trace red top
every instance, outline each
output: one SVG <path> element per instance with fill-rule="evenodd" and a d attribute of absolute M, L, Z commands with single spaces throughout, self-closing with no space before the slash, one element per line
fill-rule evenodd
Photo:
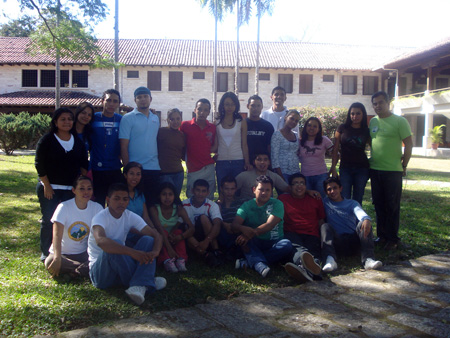
<path fill-rule="evenodd" d="M 302 234 L 313 235 L 320 238 L 318 221 L 326 217 L 323 204 L 321 200 L 317 200 L 308 195 L 300 199 L 292 197 L 290 194 L 283 194 L 279 196 L 279 200 L 283 203 L 285 211 L 284 218 L 284 232 L 292 232 Z"/>
<path fill-rule="evenodd" d="M 186 151 L 187 157 L 186 162 L 187 168 L 189 173 L 195 172 L 210 164 L 214 164 L 214 160 L 211 157 L 211 146 L 213 145 L 216 134 L 216 126 L 207 121 L 206 122 L 206 126 L 202 129 L 195 121 L 195 117 L 190 121 L 186 121 L 182 122 L 180 129 L 186 136 Z"/>

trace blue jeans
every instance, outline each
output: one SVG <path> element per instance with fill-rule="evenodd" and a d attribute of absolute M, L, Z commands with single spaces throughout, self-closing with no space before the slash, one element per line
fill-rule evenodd
<path fill-rule="evenodd" d="M 219 192 L 220 194 L 220 189 L 221 181 L 224 177 L 229 176 L 235 177 L 239 174 L 244 171 L 244 168 L 245 162 L 242 158 L 242 160 L 238 160 L 226 161 L 225 160 L 216 162 L 216 170 L 217 184 Z"/>
<path fill-rule="evenodd" d="M 352 199 L 356 201 L 361 205 L 366 185 L 369 178 L 369 168 L 340 168 L 339 172 L 340 176 L 340 180 L 343 187 L 342 196 L 347 199 Z"/>
<path fill-rule="evenodd" d="M 154 280 L 156 264 L 156 258 L 152 263 L 142 264 L 127 255 L 114 254 L 110 254 L 103 251 L 91 268 L 89 274 L 93 285 L 100 289 L 105 289 L 114 286 L 123 286 L 127 287 L 134 286 L 146 286 L 149 292 L 155 291 L 155 284 Z M 134 247 L 134 249 L 147 252 L 152 251 L 154 240 L 151 236 L 142 236 Z"/>
<path fill-rule="evenodd" d="M 288 260 L 292 257 L 293 249 L 292 243 L 288 239 L 275 240 L 264 240 L 257 237 L 253 237 L 247 244 L 249 251 L 244 253 L 245 256 L 251 268 L 254 268 L 257 263 L 261 262 L 267 265 L 280 261 L 284 259 Z"/>
<path fill-rule="evenodd" d="M 74 196 L 71 190 L 63 190 L 55 189 L 52 199 L 47 199 L 44 195 L 44 189 L 43 185 L 39 182 L 36 187 L 36 191 L 40 205 L 42 215 L 42 219 L 40 233 L 40 248 L 43 256 L 49 256 L 49 249 L 52 243 L 53 226 L 51 220 L 52 216 L 58 205 L 60 203 L 70 199 L 74 197 Z"/>
<path fill-rule="evenodd" d="M 173 184 L 175 186 L 177 195 L 180 196 L 182 190 L 184 177 L 184 171 L 181 171 L 181 172 L 169 174 L 161 174 L 160 179 L 160 184 L 164 182 L 169 182 Z"/>
<path fill-rule="evenodd" d="M 306 177 L 306 181 L 307 189 L 309 190 L 313 190 L 318 191 L 323 199 L 326 195 L 323 186 L 323 181 L 325 181 L 328 177 L 328 173 L 324 173 L 324 174 L 315 175 Z"/>
<path fill-rule="evenodd" d="M 308 252 L 313 255 L 316 262 L 320 265 L 321 257 L 321 241 L 319 237 L 313 235 L 294 233 L 296 232 L 284 232 L 284 237 L 290 240 L 294 249 L 294 254 L 292 260 L 297 266 L 301 260 L 301 256 L 304 252 Z"/>

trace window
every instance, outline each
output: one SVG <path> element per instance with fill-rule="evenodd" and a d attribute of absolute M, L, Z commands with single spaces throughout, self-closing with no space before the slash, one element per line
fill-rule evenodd
<path fill-rule="evenodd" d="M 287 94 L 288 93 L 292 93 L 293 91 L 293 74 L 278 74 L 278 86 L 280 86 L 284 88 Z"/>
<path fill-rule="evenodd" d="M 161 91 L 161 71 L 148 71 L 147 74 L 147 85 L 148 89 L 155 91 Z"/>
<path fill-rule="evenodd" d="M 334 82 L 334 75 L 323 75 L 323 82 Z"/>
<path fill-rule="evenodd" d="M 407 78 L 405 77 L 400 77 L 398 86 L 399 94 L 400 96 L 408 94 L 407 93 Z"/>
<path fill-rule="evenodd" d="M 205 72 L 193 72 L 193 79 L 205 79 Z"/>
<path fill-rule="evenodd" d="M 264 81 L 270 81 L 270 73 L 259 73 L 259 80 Z"/>
<path fill-rule="evenodd" d="M 313 92 L 313 75 L 311 74 L 300 74 L 299 77 L 299 93 L 302 94 L 312 94 Z"/>
<path fill-rule="evenodd" d="M 183 72 L 176 71 L 172 71 L 170 72 L 169 73 L 169 91 L 182 91 L 183 89 Z"/>
<path fill-rule="evenodd" d="M 363 76 L 363 95 L 371 95 L 378 91 L 378 77 L 376 76 Z"/>
<path fill-rule="evenodd" d="M 38 85 L 38 75 L 37 70 L 22 70 L 22 87 L 37 87 Z"/>
<path fill-rule="evenodd" d="M 55 87 L 55 70 L 41 70 L 41 76 L 40 83 L 40 87 Z"/>
<path fill-rule="evenodd" d="M 60 87 L 70 88 L 69 70 L 61 70 L 60 73 Z"/>
<path fill-rule="evenodd" d="M 217 91 L 220 92 L 227 92 L 228 90 L 228 73 L 220 72 L 218 72 L 217 75 Z"/>
<path fill-rule="evenodd" d="M 357 76 L 344 76 L 346 75 L 342 76 L 342 94 L 345 95 L 353 95 L 357 93 Z"/>
<path fill-rule="evenodd" d="M 239 73 L 238 80 L 239 92 L 244 93 L 248 93 L 248 73 Z"/>
<path fill-rule="evenodd" d="M 127 78 L 139 78 L 139 71 L 135 71 L 137 70 L 132 71 L 128 70 L 130 71 L 127 71 Z"/>
<path fill-rule="evenodd" d="M 447 78 L 436 78 L 436 88 L 434 89 L 440 89 L 449 87 L 449 79 Z"/>
<path fill-rule="evenodd" d="M 86 70 L 73 70 L 72 73 L 72 87 L 75 88 L 88 88 L 88 71 Z"/>

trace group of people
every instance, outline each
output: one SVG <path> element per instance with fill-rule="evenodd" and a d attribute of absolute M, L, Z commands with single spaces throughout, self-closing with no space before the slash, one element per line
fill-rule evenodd
<path fill-rule="evenodd" d="M 272 108 L 262 113 L 263 100 L 255 94 L 248 99 L 249 118 L 241 117 L 239 98 L 232 92 L 225 93 L 219 102 L 217 124 L 207 121 L 212 107 L 207 98 L 196 101 L 193 120 L 182 121 L 182 114 L 177 108 L 169 110 L 167 117 L 168 127 L 160 128 L 159 118 L 150 108 L 152 97 L 149 88 L 139 86 L 134 93 L 136 108 L 123 116 L 117 113 L 121 101 L 119 91 L 107 89 L 102 96 L 103 110 L 97 113 L 89 102 L 79 104 L 75 113 L 65 108 L 57 109 L 52 117 L 50 132 L 42 137 L 37 146 L 35 163 L 39 178 L 37 191 L 42 213 L 40 240 L 41 259 L 53 277 L 63 273 L 90 278 L 94 286 L 102 289 L 117 285 L 125 286 L 127 295 L 137 304 L 144 302 L 145 295 L 166 286 L 166 279 L 155 276 L 156 265 L 160 264 L 169 272 L 185 272 L 189 253 L 200 255 L 209 266 L 216 267 L 231 259 L 237 268 L 250 267 L 265 278 L 274 262 L 282 262 L 288 274 L 300 282 L 321 279 L 321 273 L 335 271 L 337 254 L 351 254 L 360 249 L 362 265 L 367 269 L 377 269 L 383 264 L 374 258 L 374 240 L 370 218 L 361 207 L 364 190 L 370 174 L 377 221 L 378 240 L 389 250 L 399 245 L 398 230 L 402 178 L 411 155 L 411 131 L 406 120 L 389 112 L 388 98 L 385 92 L 374 93 L 372 103 L 377 115 L 367 126 L 367 112 L 362 104 L 354 103 L 349 109 L 346 123 L 337 128 L 335 144 L 322 133 L 321 121 L 315 117 L 309 118 L 299 134 L 300 112 L 285 108 L 286 92 L 282 87 L 275 87 L 271 93 Z M 184 176 L 183 159 L 187 165 L 186 201 L 180 200 Z M 332 168 L 328 171 L 325 160 L 325 153 L 332 154 Z M 366 143 L 371 145 L 372 155 L 369 162 L 365 153 Z M 219 199 L 214 202 L 217 179 Z M 278 199 L 273 198 L 273 187 L 278 191 Z M 339 177 L 336 169 L 340 157 Z M 402 157 L 402 141 L 406 151 Z"/>

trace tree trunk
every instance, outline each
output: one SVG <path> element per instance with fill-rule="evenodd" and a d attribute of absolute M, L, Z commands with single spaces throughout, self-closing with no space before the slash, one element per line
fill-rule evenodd
<path fill-rule="evenodd" d="M 55 110 L 60 108 L 61 105 L 60 100 L 60 50 L 58 46 L 57 45 L 56 51 L 55 72 Z M 57 27 L 59 26 L 61 5 L 60 1 L 58 0 L 57 3 L 57 19 L 56 23 Z"/>

